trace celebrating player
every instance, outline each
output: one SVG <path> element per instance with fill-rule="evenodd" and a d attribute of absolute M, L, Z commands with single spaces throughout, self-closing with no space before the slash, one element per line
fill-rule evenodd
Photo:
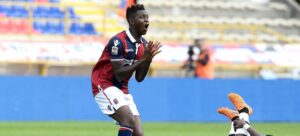
<path fill-rule="evenodd" d="M 110 39 L 103 52 L 99 60 L 92 71 L 92 86 L 94 98 L 102 112 L 117 121 L 120 126 L 118 136 L 143 136 L 144 134 L 139 116 L 139 113 L 133 99 L 132 95 L 129 94 L 128 87 L 128 82 L 133 73 L 135 72 L 135 79 L 139 82 L 143 81 L 145 77 L 154 56 L 160 53 L 160 49 L 161 45 L 160 42 L 155 42 L 149 41 L 149 43 L 141 36 L 147 33 L 149 24 L 147 12 L 142 4 L 137 4 L 127 8 L 126 13 L 126 18 L 129 25 L 129 29 L 119 33 Z"/>
<path fill-rule="evenodd" d="M 250 125 L 249 116 L 250 115 L 253 113 L 252 108 L 246 103 L 245 102 L 241 96 L 235 93 L 230 93 L 228 96 L 230 100 L 233 104 L 236 109 L 237 110 L 232 110 L 228 108 L 222 108 L 224 107 L 217 109 L 218 113 L 222 114 L 229 118 L 232 122 L 231 124 L 231 128 L 229 134 L 229 136 L 264 136 L 255 131 Z M 269 136 L 271 135 L 267 135 L 265 136 Z"/>

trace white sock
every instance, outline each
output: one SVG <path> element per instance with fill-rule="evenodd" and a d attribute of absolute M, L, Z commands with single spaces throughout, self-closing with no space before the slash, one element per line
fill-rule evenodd
<path fill-rule="evenodd" d="M 234 126 L 233 127 L 233 122 L 231 122 L 231 128 L 229 132 L 229 135 L 235 135 Z"/>
<path fill-rule="evenodd" d="M 241 134 L 245 135 L 250 136 L 250 135 L 247 130 L 246 130 L 243 128 L 238 128 L 236 132 L 236 134 Z"/>
<path fill-rule="evenodd" d="M 243 112 L 241 113 L 239 113 L 239 118 L 242 119 L 247 122 L 250 123 L 249 119 L 249 115 L 247 113 Z"/>
<path fill-rule="evenodd" d="M 249 114 L 244 112 L 240 112 L 242 113 L 239 113 L 239 118 L 242 119 L 247 122 L 250 123 L 249 118 Z M 250 133 L 249 135 L 248 131 L 243 128 L 239 128 L 238 130 L 237 128 L 236 134 L 244 134 L 248 136 L 250 136 Z"/>

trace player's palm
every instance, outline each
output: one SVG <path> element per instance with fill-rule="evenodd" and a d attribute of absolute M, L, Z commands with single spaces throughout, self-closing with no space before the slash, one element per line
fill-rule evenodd
<path fill-rule="evenodd" d="M 154 43 L 151 41 L 150 41 L 147 47 L 150 51 L 151 56 L 151 60 L 152 60 L 154 56 L 155 56 L 162 51 L 158 50 L 161 48 L 161 43 L 157 41 Z"/>
<path fill-rule="evenodd" d="M 150 41 L 144 51 L 143 58 L 144 58 L 149 61 L 153 60 L 151 58 L 151 53 L 152 47 L 150 47 L 148 46 L 153 46 L 153 42 L 151 41 Z"/>

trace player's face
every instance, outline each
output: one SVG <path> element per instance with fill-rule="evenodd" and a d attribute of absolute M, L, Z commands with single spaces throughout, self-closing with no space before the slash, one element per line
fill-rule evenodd
<path fill-rule="evenodd" d="M 144 10 L 141 10 L 137 11 L 137 12 L 135 16 L 134 27 L 137 33 L 141 35 L 147 34 L 146 33 L 148 29 L 149 23 L 148 17 L 149 17 L 146 11 Z"/>

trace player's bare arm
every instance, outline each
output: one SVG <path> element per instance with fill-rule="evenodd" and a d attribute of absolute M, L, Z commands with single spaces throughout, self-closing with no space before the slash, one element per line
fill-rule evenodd
<path fill-rule="evenodd" d="M 125 62 L 123 61 L 114 61 L 110 62 L 112 63 L 113 72 L 115 76 L 118 81 L 121 81 L 129 76 L 141 66 L 141 65 L 149 63 L 149 66 L 154 56 L 160 52 L 161 51 L 158 51 L 160 47 L 160 43 L 158 42 L 157 42 L 154 44 L 151 42 L 150 46 L 146 48 L 143 56 L 141 59 L 131 65 L 125 66 Z M 142 78 L 140 77 L 138 78 L 142 80 Z"/>
<path fill-rule="evenodd" d="M 234 121 L 234 126 L 236 129 L 239 128 L 244 128 L 249 132 L 251 136 L 263 136 L 257 132 L 247 124 L 244 120 L 238 119 Z"/>
<path fill-rule="evenodd" d="M 123 61 L 113 61 L 111 62 L 114 75 L 118 81 L 121 81 L 130 76 L 141 64 L 145 63 L 146 59 L 142 59 L 136 62 L 131 65 L 125 66 L 125 62 Z"/>
<path fill-rule="evenodd" d="M 153 58 L 159 53 L 162 51 L 158 50 L 161 48 L 161 44 L 160 42 L 156 42 L 154 43 L 153 41 L 149 41 L 148 45 L 147 46 L 144 51 L 144 55 L 143 58 L 147 60 L 139 66 L 136 71 L 135 77 L 138 82 L 140 82 L 144 80 L 145 76 L 146 76 L 148 71 Z M 146 58 L 147 55 L 148 57 L 150 53 L 150 57 Z"/>

